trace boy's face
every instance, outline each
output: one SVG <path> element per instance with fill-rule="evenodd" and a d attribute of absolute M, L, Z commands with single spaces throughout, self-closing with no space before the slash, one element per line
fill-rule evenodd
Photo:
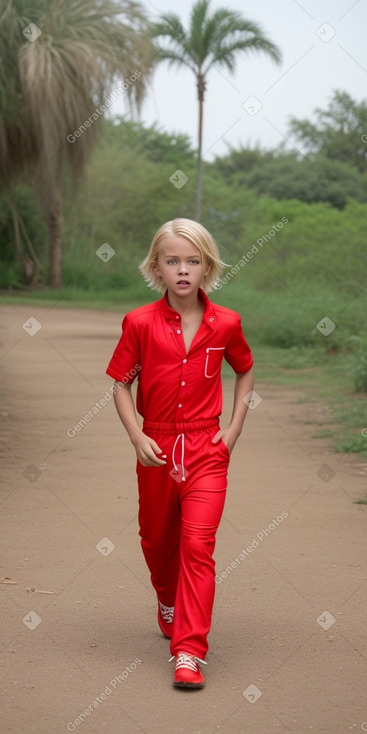
<path fill-rule="evenodd" d="M 203 282 L 204 276 L 208 274 L 210 267 L 203 257 L 199 249 L 187 239 L 181 236 L 172 236 L 164 239 L 161 244 L 159 249 L 158 260 L 155 271 L 156 275 L 162 279 L 164 284 L 169 290 L 177 295 L 182 296 L 196 292 Z"/>

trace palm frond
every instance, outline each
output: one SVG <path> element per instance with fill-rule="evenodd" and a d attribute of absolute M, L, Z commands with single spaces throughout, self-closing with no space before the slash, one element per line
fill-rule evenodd
<path fill-rule="evenodd" d="M 157 61 L 161 61 L 165 60 L 168 61 L 168 67 L 176 66 L 180 67 L 184 66 L 191 69 L 195 74 L 196 72 L 195 65 L 190 57 L 186 56 L 184 49 L 176 48 L 166 48 L 160 47 L 157 51 Z"/>
<path fill-rule="evenodd" d="M 187 39 L 187 35 L 179 17 L 173 13 L 167 13 L 162 15 L 160 20 L 152 25 L 152 37 L 155 38 L 159 37 L 172 38 L 178 43 L 184 43 Z"/>
<path fill-rule="evenodd" d="M 179 17 L 173 13 L 167 13 L 162 15 L 160 21 L 152 25 L 152 37 L 160 40 L 157 49 L 157 61 L 167 60 L 170 66 L 175 65 L 185 65 L 192 69 L 195 73 L 196 58 L 190 43 L 190 39 Z"/>
<path fill-rule="evenodd" d="M 203 44 L 203 37 L 207 21 L 207 16 L 210 0 L 198 0 L 194 6 L 193 6 L 190 18 L 189 41 L 190 47 L 198 65 L 200 67 L 205 59 L 205 44 Z"/>
<path fill-rule="evenodd" d="M 5 7 L 0 9 L 0 58 L 7 61 L 0 66 L 0 175 L 5 186 L 22 171 L 38 166 L 46 191 L 56 184 L 63 160 L 68 159 L 76 175 L 81 172 L 93 146 L 102 112 L 72 145 L 66 137 L 83 125 L 106 100 L 114 87 L 119 86 L 130 103 L 139 109 L 147 87 L 155 61 L 156 50 L 151 39 L 149 22 L 140 3 L 127 0 L 47 0 L 6 0 Z M 23 31 L 32 22 L 42 31 L 37 40 L 29 41 Z M 133 82 L 124 84 L 131 77 Z"/>
<path fill-rule="evenodd" d="M 233 73 L 235 68 L 236 52 L 247 51 L 264 52 L 278 64 L 281 59 L 280 50 L 265 35 L 260 25 L 243 17 L 241 13 L 223 8 L 218 9 L 209 17 L 208 12 L 211 0 L 198 0 L 193 6 L 190 18 L 190 27 L 187 34 L 179 17 L 173 13 L 164 14 L 154 26 L 153 36 L 160 39 L 158 60 L 168 60 L 169 64 L 185 65 L 196 71 L 196 75 L 205 75 L 213 64 L 221 64 Z"/>
<path fill-rule="evenodd" d="M 265 36 L 259 24 L 255 23 L 244 18 L 239 13 L 225 10 L 226 9 L 218 9 L 212 17 L 213 25 L 213 31 L 208 42 L 209 48 L 205 74 L 214 63 L 221 63 L 232 72 L 235 70 L 235 51 L 263 51 L 277 63 L 281 62 L 281 54 L 279 49 L 269 40 Z"/>
<path fill-rule="evenodd" d="M 229 40 L 219 45 L 213 53 L 205 70 L 206 74 L 212 65 L 219 63 L 233 73 L 235 69 L 235 65 L 238 52 L 251 52 L 265 52 L 275 61 L 279 61 L 279 56 L 276 49 L 271 42 L 261 38 L 253 38 L 245 40 Z"/>

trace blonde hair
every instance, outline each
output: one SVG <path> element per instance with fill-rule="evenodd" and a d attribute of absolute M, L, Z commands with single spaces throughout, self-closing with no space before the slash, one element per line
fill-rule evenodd
<path fill-rule="evenodd" d="M 221 260 L 217 245 L 209 232 L 200 224 L 196 221 L 184 218 L 177 218 L 163 224 L 158 230 L 154 236 L 150 246 L 149 252 L 139 266 L 139 270 L 149 287 L 161 293 L 165 291 L 165 287 L 162 279 L 157 276 L 155 271 L 158 261 L 159 248 L 165 238 L 173 236 L 179 236 L 184 237 L 194 244 L 200 251 L 206 264 L 209 265 L 209 271 L 203 278 L 202 288 L 206 292 L 210 292 L 215 286 L 218 280 L 222 270 L 227 264 Z"/>

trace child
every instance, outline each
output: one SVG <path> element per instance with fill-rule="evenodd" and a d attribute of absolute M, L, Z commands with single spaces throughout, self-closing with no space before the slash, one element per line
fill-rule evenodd
<path fill-rule="evenodd" d="M 171 653 L 176 662 L 174 683 L 176 687 L 202 688 L 205 681 L 198 663 L 203 663 L 208 649 L 207 636 L 210 630 L 215 584 L 215 566 L 213 558 L 216 533 L 224 506 L 230 455 L 240 434 L 248 406 L 243 400 L 253 389 L 252 355 L 242 332 L 240 317 L 235 311 L 213 304 L 206 295 L 218 279 L 223 265 L 216 244 L 207 230 L 197 222 L 181 218 L 163 224 L 154 237 L 149 251 L 139 268 L 150 287 L 165 293 L 162 299 L 129 312 L 123 320 L 121 337 L 106 372 L 115 379 L 115 405 L 136 452 L 139 499 L 139 523 L 142 548 L 158 601 L 158 622 L 163 635 L 171 641 Z M 220 428 L 219 419 L 222 407 L 221 365 L 224 357 L 236 373 L 233 413 L 228 427 Z M 143 419 L 142 430 L 138 423 L 131 394 L 131 384 L 138 372 L 137 410 Z"/>

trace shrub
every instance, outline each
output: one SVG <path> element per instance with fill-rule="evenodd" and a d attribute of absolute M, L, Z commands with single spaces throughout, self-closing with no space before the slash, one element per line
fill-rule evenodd
<path fill-rule="evenodd" d="M 367 346 L 363 355 L 359 357 L 360 361 L 354 371 L 354 386 L 356 392 L 362 392 L 367 393 Z"/>

